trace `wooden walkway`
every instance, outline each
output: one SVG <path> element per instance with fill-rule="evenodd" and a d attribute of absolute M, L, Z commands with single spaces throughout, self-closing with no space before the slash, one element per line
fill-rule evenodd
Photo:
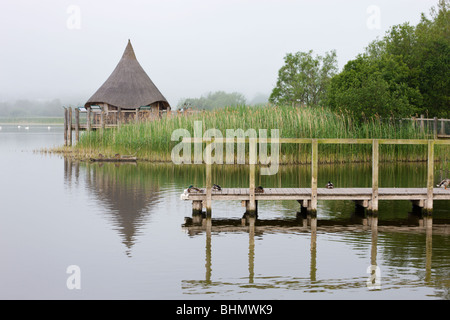
<path fill-rule="evenodd" d="M 336 188 L 332 189 L 322 188 L 317 188 L 317 200 L 350 200 L 365 208 L 372 209 L 372 188 Z M 312 197 L 312 188 L 265 188 L 263 193 L 255 193 L 255 201 L 274 200 L 295 200 L 302 204 L 302 208 L 309 208 Z M 413 205 L 423 208 L 428 197 L 428 188 L 378 188 L 378 200 L 407 200 L 411 201 Z M 246 207 L 250 199 L 250 190 L 247 188 L 222 188 L 221 191 L 211 190 L 211 200 L 227 200 L 242 201 Z M 201 210 L 207 198 L 207 193 L 205 188 L 201 188 L 199 192 L 183 193 L 180 198 L 187 201 L 193 201 L 193 209 L 198 211 Z M 450 200 L 450 189 L 433 188 L 433 200 Z"/>
<path fill-rule="evenodd" d="M 332 189 L 322 188 L 317 188 L 317 200 L 371 200 L 372 196 L 372 188 L 336 188 Z M 255 193 L 255 200 L 311 200 L 311 188 L 265 188 L 263 193 Z M 427 188 L 378 188 L 378 200 L 427 200 Z M 250 199 L 250 193 L 248 188 L 222 188 L 221 191 L 212 190 L 211 195 L 211 200 L 232 200 L 245 201 Z M 181 200 L 200 201 L 206 200 L 206 189 L 201 188 L 200 192 L 182 193 Z M 438 188 L 433 188 L 433 200 L 450 200 L 450 189 Z"/>

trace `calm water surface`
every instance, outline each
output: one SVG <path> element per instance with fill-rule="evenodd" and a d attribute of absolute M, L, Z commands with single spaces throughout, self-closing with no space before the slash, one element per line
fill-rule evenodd
<path fill-rule="evenodd" d="M 204 179 L 204 168 L 142 163 L 115 165 L 71 161 L 60 156 L 37 153 L 36 149 L 61 145 L 63 141 L 62 127 L 30 126 L 29 130 L 15 126 L 2 126 L 0 133 L 0 252 L 3 262 L 0 266 L 0 299 L 448 299 L 450 284 L 450 202 L 436 202 L 432 222 L 415 213 L 408 201 L 381 202 L 378 220 L 374 219 L 355 209 L 354 203 L 345 201 L 320 202 L 316 220 L 296 214 L 300 206 L 295 202 L 260 202 L 256 221 L 244 216 L 244 209 L 239 202 L 214 202 L 212 220 L 192 217 L 190 202 L 180 201 L 179 194 L 190 184 L 201 185 Z M 340 187 L 369 187 L 371 182 L 371 167 L 364 165 L 320 166 L 319 185 L 331 180 Z M 380 168 L 381 187 L 423 187 L 426 180 L 426 167 L 422 164 L 384 165 Z M 259 177 L 259 185 L 277 187 L 308 186 L 310 167 L 285 167 L 274 177 Z M 248 173 L 244 167 L 216 167 L 213 172 L 214 182 L 226 187 L 246 187 Z M 71 264 L 79 267 L 81 289 L 69 290 L 66 283 L 70 275 L 66 271 Z M 436 165 L 436 180 L 449 173 Z M 369 272 L 378 271 L 375 284 Z"/>

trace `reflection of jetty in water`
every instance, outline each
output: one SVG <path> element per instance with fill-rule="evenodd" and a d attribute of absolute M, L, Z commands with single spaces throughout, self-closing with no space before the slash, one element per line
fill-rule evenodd
<path fill-rule="evenodd" d="M 356 215 L 350 219 L 329 221 L 325 220 L 318 220 L 316 216 L 302 213 L 298 213 L 296 219 L 285 219 L 263 220 L 258 219 L 256 215 L 246 214 L 240 219 L 213 219 L 207 215 L 199 213 L 185 219 L 184 229 L 190 237 L 206 235 L 205 258 L 205 280 L 182 280 L 182 288 L 186 294 L 213 293 L 214 287 L 237 286 L 244 289 L 253 288 L 283 288 L 298 289 L 311 292 L 318 290 L 328 289 L 332 290 L 346 287 L 357 288 L 367 288 L 371 290 L 382 289 L 380 270 L 377 266 L 378 238 L 379 232 L 396 232 L 408 234 L 412 232 L 426 234 L 426 242 L 425 271 L 424 282 L 429 283 L 433 282 L 431 265 L 432 261 L 432 235 L 434 231 L 440 234 L 449 234 L 450 232 L 446 225 L 440 226 L 433 225 L 433 217 L 417 215 L 415 221 L 415 226 L 396 222 L 383 221 L 383 225 L 379 226 L 379 218 L 375 215 Z M 363 231 L 370 232 L 370 261 L 367 261 L 368 268 L 366 277 L 357 279 L 348 279 L 348 285 L 338 284 L 329 280 L 317 280 L 317 242 L 318 232 L 345 232 L 347 231 Z M 310 264 L 309 277 L 281 279 L 277 276 L 274 280 L 269 277 L 255 277 L 255 236 L 260 237 L 264 234 L 273 234 L 275 233 L 310 234 Z M 247 281 L 234 283 L 229 281 L 212 281 L 212 248 L 213 234 L 234 233 L 248 233 L 249 240 L 248 245 L 248 276 Z M 412 217 L 407 222 L 412 223 Z M 443 284 L 444 290 L 446 290 L 446 284 Z"/>
<path fill-rule="evenodd" d="M 149 216 L 151 206 L 160 198 L 158 185 L 153 184 L 151 179 L 146 178 L 145 174 L 134 164 L 89 163 L 74 161 L 66 158 L 64 163 L 66 183 L 70 184 L 75 183 L 77 186 L 80 182 L 80 170 L 85 174 L 84 181 L 90 195 L 92 195 L 100 202 L 104 212 L 108 215 L 110 221 L 122 238 L 122 242 L 127 247 L 126 254 L 130 256 L 131 250 L 136 241 L 136 237 L 139 233 L 141 228 L 145 225 Z"/>

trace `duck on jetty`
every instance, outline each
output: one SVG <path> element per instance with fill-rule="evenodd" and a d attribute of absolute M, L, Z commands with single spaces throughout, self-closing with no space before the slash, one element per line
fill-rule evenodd
<path fill-rule="evenodd" d="M 262 186 L 257 186 L 259 187 L 255 188 L 255 193 L 264 193 L 264 190 Z"/>
<path fill-rule="evenodd" d="M 450 178 L 449 180 L 448 178 L 443 180 L 436 186 L 438 187 L 447 189 L 448 186 L 449 188 L 450 184 Z"/>
<path fill-rule="evenodd" d="M 221 186 L 217 185 L 218 184 L 213 184 L 212 189 L 212 190 L 217 191 L 221 191 L 222 190 Z"/>
<path fill-rule="evenodd" d="M 202 191 L 198 188 L 192 185 L 191 185 L 184 191 L 187 191 L 187 193 L 193 193 L 200 192 Z"/>
<path fill-rule="evenodd" d="M 327 189 L 333 189 L 334 187 L 333 182 L 332 184 L 330 180 L 326 186 Z"/>

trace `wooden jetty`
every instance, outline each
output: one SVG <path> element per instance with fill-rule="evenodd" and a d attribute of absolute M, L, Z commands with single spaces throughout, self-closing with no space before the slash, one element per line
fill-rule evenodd
<path fill-rule="evenodd" d="M 255 164 L 250 164 L 249 188 L 223 188 L 219 191 L 213 190 L 211 178 L 211 164 L 206 162 L 206 186 L 201 188 L 196 192 L 185 191 L 180 198 L 187 201 L 192 201 L 192 207 L 193 213 L 198 213 L 205 209 L 207 215 L 211 215 L 212 201 L 217 200 L 229 200 L 242 201 L 247 213 L 257 213 L 257 202 L 264 200 L 297 200 L 305 210 L 313 214 L 317 211 L 317 201 L 322 200 L 353 200 L 356 204 L 368 209 L 372 213 L 378 212 L 378 201 L 383 200 L 410 200 L 413 205 L 424 209 L 427 214 L 431 214 L 433 207 L 433 202 L 439 200 L 450 200 L 450 189 L 437 188 L 434 179 L 434 145 L 450 145 L 450 140 L 419 140 L 401 139 L 397 140 L 387 139 L 292 139 L 280 138 L 277 143 L 311 144 L 311 185 L 307 188 L 266 188 L 262 194 L 255 189 Z M 372 188 L 338 188 L 332 189 L 318 188 L 317 184 L 318 178 L 318 144 L 372 144 Z M 402 144 L 427 145 L 427 186 L 422 188 L 379 188 L 379 147 L 383 144 Z M 186 138 L 182 141 L 187 143 L 198 142 L 197 138 Z M 211 143 L 210 139 L 203 139 L 203 142 Z M 230 140 L 235 143 L 235 138 Z M 270 139 L 265 140 L 270 144 Z M 225 139 L 229 143 L 230 139 Z"/>
<path fill-rule="evenodd" d="M 143 106 L 135 110 L 130 110 L 118 108 L 117 110 L 110 110 L 102 106 L 91 106 L 90 108 L 78 107 L 74 108 L 70 107 L 64 107 L 64 146 L 72 146 L 74 140 L 78 143 L 81 131 L 88 131 L 103 130 L 113 128 L 120 128 L 122 124 L 131 123 L 136 123 L 144 121 L 151 121 L 159 119 L 163 117 L 186 116 L 196 112 L 190 108 L 183 111 L 173 111 L 165 109 L 155 109 L 148 106 Z"/>

